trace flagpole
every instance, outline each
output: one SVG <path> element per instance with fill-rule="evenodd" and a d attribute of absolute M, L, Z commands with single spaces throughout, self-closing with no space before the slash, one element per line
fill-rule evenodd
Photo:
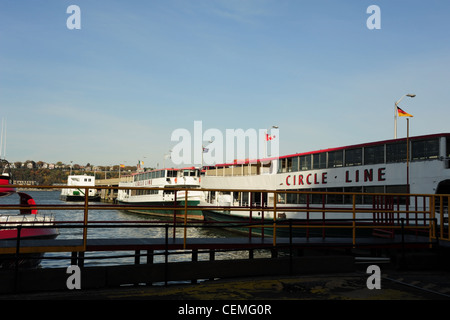
<path fill-rule="evenodd" d="M 398 109 L 397 103 L 395 103 L 394 120 L 394 139 L 397 139 L 397 115 L 398 111 L 397 107 Z"/>
<path fill-rule="evenodd" d="M 397 119 L 398 109 L 398 105 L 403 99 L 403 98 L 407 96 L 413 98 L 417 95 L 414 94 L 405 94 L 396 102 L 395 103 L 394 121 L 394 139 L 397 139 Z"/>
<path fill-rule="evenodd" d="M 274 129 L 278 129 L 278 126 L 274 125 L 271 128 L 267 129 L 266 130 L 265 135 L 264 152 L 264 158 L 265 158 L 269 157 L 267 155 L 267 149 L 268 135 L 268 131 L 273 128 Z"/>
<path fill-rule="evenodd" d="M 410 193 L 410 189 L 409 172 L 409 118 L 405 119 L 407 120 L 407 192 L 408 194 Z"/>
<path fill-rule="evenodd" d="M 203 169 L 204 158 L 203 154 L 205 151 L 205 146 L 202 143 L 201 158 L 201 162 L 200 173 Z M 214 140 L 209 140 L 208 143 L 208 145 L 212 143 L 213 141 Z M 209 150 L 206 151 L 207 153 Z"/>

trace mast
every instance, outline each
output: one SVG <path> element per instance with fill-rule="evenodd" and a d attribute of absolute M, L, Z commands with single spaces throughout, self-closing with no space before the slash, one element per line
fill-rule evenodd
<path fill-rule="evenodd" d="M 2 159 L 2 155 L 4 160 L 6 157 L 6 119 L 4 118 L 2 118 L 2 124 L 0 142 L 0 159 Z"/>

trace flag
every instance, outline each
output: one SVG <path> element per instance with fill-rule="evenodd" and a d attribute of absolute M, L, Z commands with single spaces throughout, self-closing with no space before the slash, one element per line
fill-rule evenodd
<path fill-rule="evenodd" d="M 208 148 L 203 147 L 203 153 L 206 153 L 210 150 Z"/>
<path fill-rule="evenodd" d="M 269 141 L 274 139 L 276 137 L 269 134 L 266 133 L 266 141 Z"/>
<path fill-rule="evenodd" d="M 124 164 L 120 164 L 121 169 L 122 168 L 125 168 L 125 165 Z"/>
<path fill-rule="evenodd" d="M 398 116 L 407 117 L 412 117 L 414 116 L 410 114 L 401 109 L 402 108 L 397 107 L 398 115 Z"/>

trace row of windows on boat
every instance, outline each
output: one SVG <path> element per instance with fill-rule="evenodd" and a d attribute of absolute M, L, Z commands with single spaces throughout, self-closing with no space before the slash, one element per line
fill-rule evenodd
<path fill-rule="evenodd" d="M 175 192 L 176 191 L 169 188 L 161 189 L 144 188 L 146 189 L 129 190 L 128 192 L 131 196 L 144 195 L 160 195 L 164 194 L 165 195 L 174 194 Z M 180 185 L 179 188 L 195 188 L 198 186 L 192 185 Z"/>
<path fill-rule="evenodd" d="M 372 205 L 377 203 L 381 197 L 372 195 L 372 193 L 377 194 L 383 193 L 392 194 L 398 193 L 401 194 L 407 193 L 407 185 L 383 185 L 381 186 L 349 187 L 327 188 L 306 189 L 294 190 L 288 190 L 291 191 L 314 191 L 311 193 L 282 193 L 278 194 L 278 203 L 293 204 L 324 204 L 353 204 L 353 194 L 336 194 L 320 193 L 323 192 L 333 192 L 356 193 L 366 193 L 371 195 L 359 194 L 355 195 L 355 204 L 368 204 Z M 406 196 L 402 195 L 391 195 L 383 198 L 383 201 L 389 201 L 393 204 L 405 204 L 406 200 Z"/>
<path fill-rule="evenodd" d="M 384 163 L 407 162 L 407 145 L 404 141 L 399 143 L 394 143 L 370 146 L 358 148 L 332 151 L 285 158 L 279 159 L 278 172 L 292 172 L 305 170 L 331 168 L 347 166 L 352 166 L 367 165 Z M 421 160 L 429 160 L 439 158 L 439 146 L 440 142 L 438 138 L 431 139 L 412 141 L 410 145 L 410 160 L 414 161 Z"/>
<path fill-rule="evenodd" d="M 377 205 L 379 206 L 388 204 L 392 205 L 405 204 L 407 196 L 403 195 L 408 191 L 407 185 L 383 185 L 379 186 L 349 187 L 325 188 L 280 190 L 278 191 L 300 191 L 303 193 L 281 192 L 277 194 L 277 204 L 298 204 L 302 205 L 313 204 L 353 204 L 353 193 L 362 193 L 355 195 L 355 204 L 362 204 Z M 262 200 L 263 206 L 267 206 L 267 192 L 252 192 L 252 196 L 249 192 L 232 192 L 233 202 L 237 202 L 247 206 L 250 200 L 256 205 L 261 205 Z M 214 194 L 209 194 L 208 198 L 214 199 Z M 222 194 L 231 194 L 231 192 L 223 191 Z M 332 194 L 332 192 L 341 193 L 343 194 Z M 381 194 L 389 194 L 387 195 L 379 195 Z"/>
<path fill-rule="evenodd" d="M 177 170 L 159 170 L 157 171 L 151 171 L 138 174 L 134 176 L 134 181 L 139 181 L 152 179 L 161 178 L 175 178 L 179 176 L 178 173 L 180 172 Z M 199 173 L 195 170 L 186 170 L 181 172 L 180 176 L 183 177 L 197 177 Z"/>

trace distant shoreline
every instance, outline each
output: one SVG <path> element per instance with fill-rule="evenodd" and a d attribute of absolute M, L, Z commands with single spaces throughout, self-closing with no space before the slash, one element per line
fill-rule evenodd
<path fill-rule="evenodd" d="M 53 188 L 49 189 L 33 188 L 18 188 L 17 191 L 42 191 L 46 192 L 51 191 L 57 191 L 60 189 L 55 188 L 54 190 Z"/>

